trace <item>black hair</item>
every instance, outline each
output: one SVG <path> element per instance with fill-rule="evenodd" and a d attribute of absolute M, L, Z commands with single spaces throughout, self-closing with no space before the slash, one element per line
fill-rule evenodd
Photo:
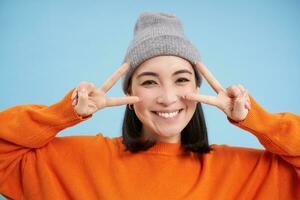
<path fill-rule="evenodd" d="M 189 152 L 204 153 L 208 153 L 213 149 L 209 146 L 207 130 L 205 119 L 201 103 L 197 103 L 196 109 L 191 119 L 185 128 L 181 131 L 181 144 L 183 147 L 184 151 Z M 142 134 L 142 123 L 136 115 L 134 110 L 129 109 L 129 105 L 127 105 L 125 110 L 123 122 L 122 127 L 122 138 L 123 138 L 122 142 L 125 146 L 128 151 L 133 152 L 145 151 L 156 144 L 156 141 L 150 140 L 145 140 Z M 196 71 L 194 66 L 193 68 L 195 73 L 196 80 L 196 84 L 199 88 L 201 84 L 201 79 L 200 75 Z M 129 89 L 131 84 L 131 80 L 129 80 Z"/>

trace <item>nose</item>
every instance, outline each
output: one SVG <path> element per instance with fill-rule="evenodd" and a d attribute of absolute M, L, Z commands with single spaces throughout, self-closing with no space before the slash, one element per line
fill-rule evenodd
<path fill-rule="evenodd" d="M 160 91 L 160 93 L 157 98 L 157 103 L 162 104 L 165 106 L 168 106 L 173 104 L 177 102 L 179 97 L 178 98 L 178 94 L 173 89 L 169 88 L 164 88 L 164 89 Z"/>

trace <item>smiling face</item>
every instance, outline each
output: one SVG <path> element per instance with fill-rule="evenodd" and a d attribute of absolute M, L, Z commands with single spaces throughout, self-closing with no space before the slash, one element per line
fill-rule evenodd
<path fill-rule="evenodd" d="M 159 56 L 150 59 L 141 64 L 135 71 L 132 76 L 131 87 L 131 95 L 137 96 L 143 101 L 134 104 L 134 109 L 135 113 L 143 125 L 142 132 L 145 137 L 157 141 L 175 143 L 180 142 L 180 134 L 189 122 L 195 111 L 197 103 L 183 99 L 182 96 L 188 93 L 198 93 L 193 66 L 186 60 L 176 56 Z"/>

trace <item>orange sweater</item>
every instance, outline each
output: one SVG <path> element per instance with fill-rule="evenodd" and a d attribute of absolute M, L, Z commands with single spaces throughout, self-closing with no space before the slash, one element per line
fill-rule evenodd
<path fill-rule="evenodd" d="M 71 104 L 71 90 L 61 101 L 50 106 L 40 105 L 20 105 L 0 112 L 0 193 L 12 199 L 28 199 L 55 200 L 74 199 L 83 200 L 106 199 L 110 200 L 127 199 L 173 199 L 211 199 L 215 200 L 234 199 L 285 199 L 300 199 L 300 117 L 290 113 L 271 114 L 265 111 L 251 98 L 252 107 L 247 117 L 243 122 L 237 123 L 231 122 L 255 135 L 267 150 L 262 150 L 221 145 L 212 145 L 214 150 L 207 154 L 199 155 L 192 153 L 184 154 L 178 144 L 160 142 L 146 152 L 136 153 L 124 152 L 124 147 L 121 142 L 121 137 L 113 138 L 104 137 L 101 133 L 95 136 L 77 136 L 55 137 L 60 131 L 90 118 L 90 116 L 84 119 L 76 115 Z"/>

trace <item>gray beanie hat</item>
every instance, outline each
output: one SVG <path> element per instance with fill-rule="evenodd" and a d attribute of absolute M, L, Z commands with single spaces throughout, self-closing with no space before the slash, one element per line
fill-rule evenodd
<path fill-rule="evenodd" d="M 172 14 L 166 13 L 158 13 L 144 12 L 140 14 L 140 15 L 135 25 L 134 32 L 134 37 L 129 46 L 125 57 L 123 62 L 126 62 L 130 64 L 130 68 L 125 75 L 123 82 L 123 90 L 126 94 L 132 74 L 137 67 L 138 66 L 148 59 L 158 56 L 163 55 L 172 55 L 180 57 L 185 59 L 190 62 L 194 66 L 194 61 L 200 61 L 200 56 L 198 51 L 193 45 L 186 37 L 184 34 L 183 27 L 178 17 Z M 193 70 L 196 72 L 196 76 L 200 77 L 197 70 Z"/>

